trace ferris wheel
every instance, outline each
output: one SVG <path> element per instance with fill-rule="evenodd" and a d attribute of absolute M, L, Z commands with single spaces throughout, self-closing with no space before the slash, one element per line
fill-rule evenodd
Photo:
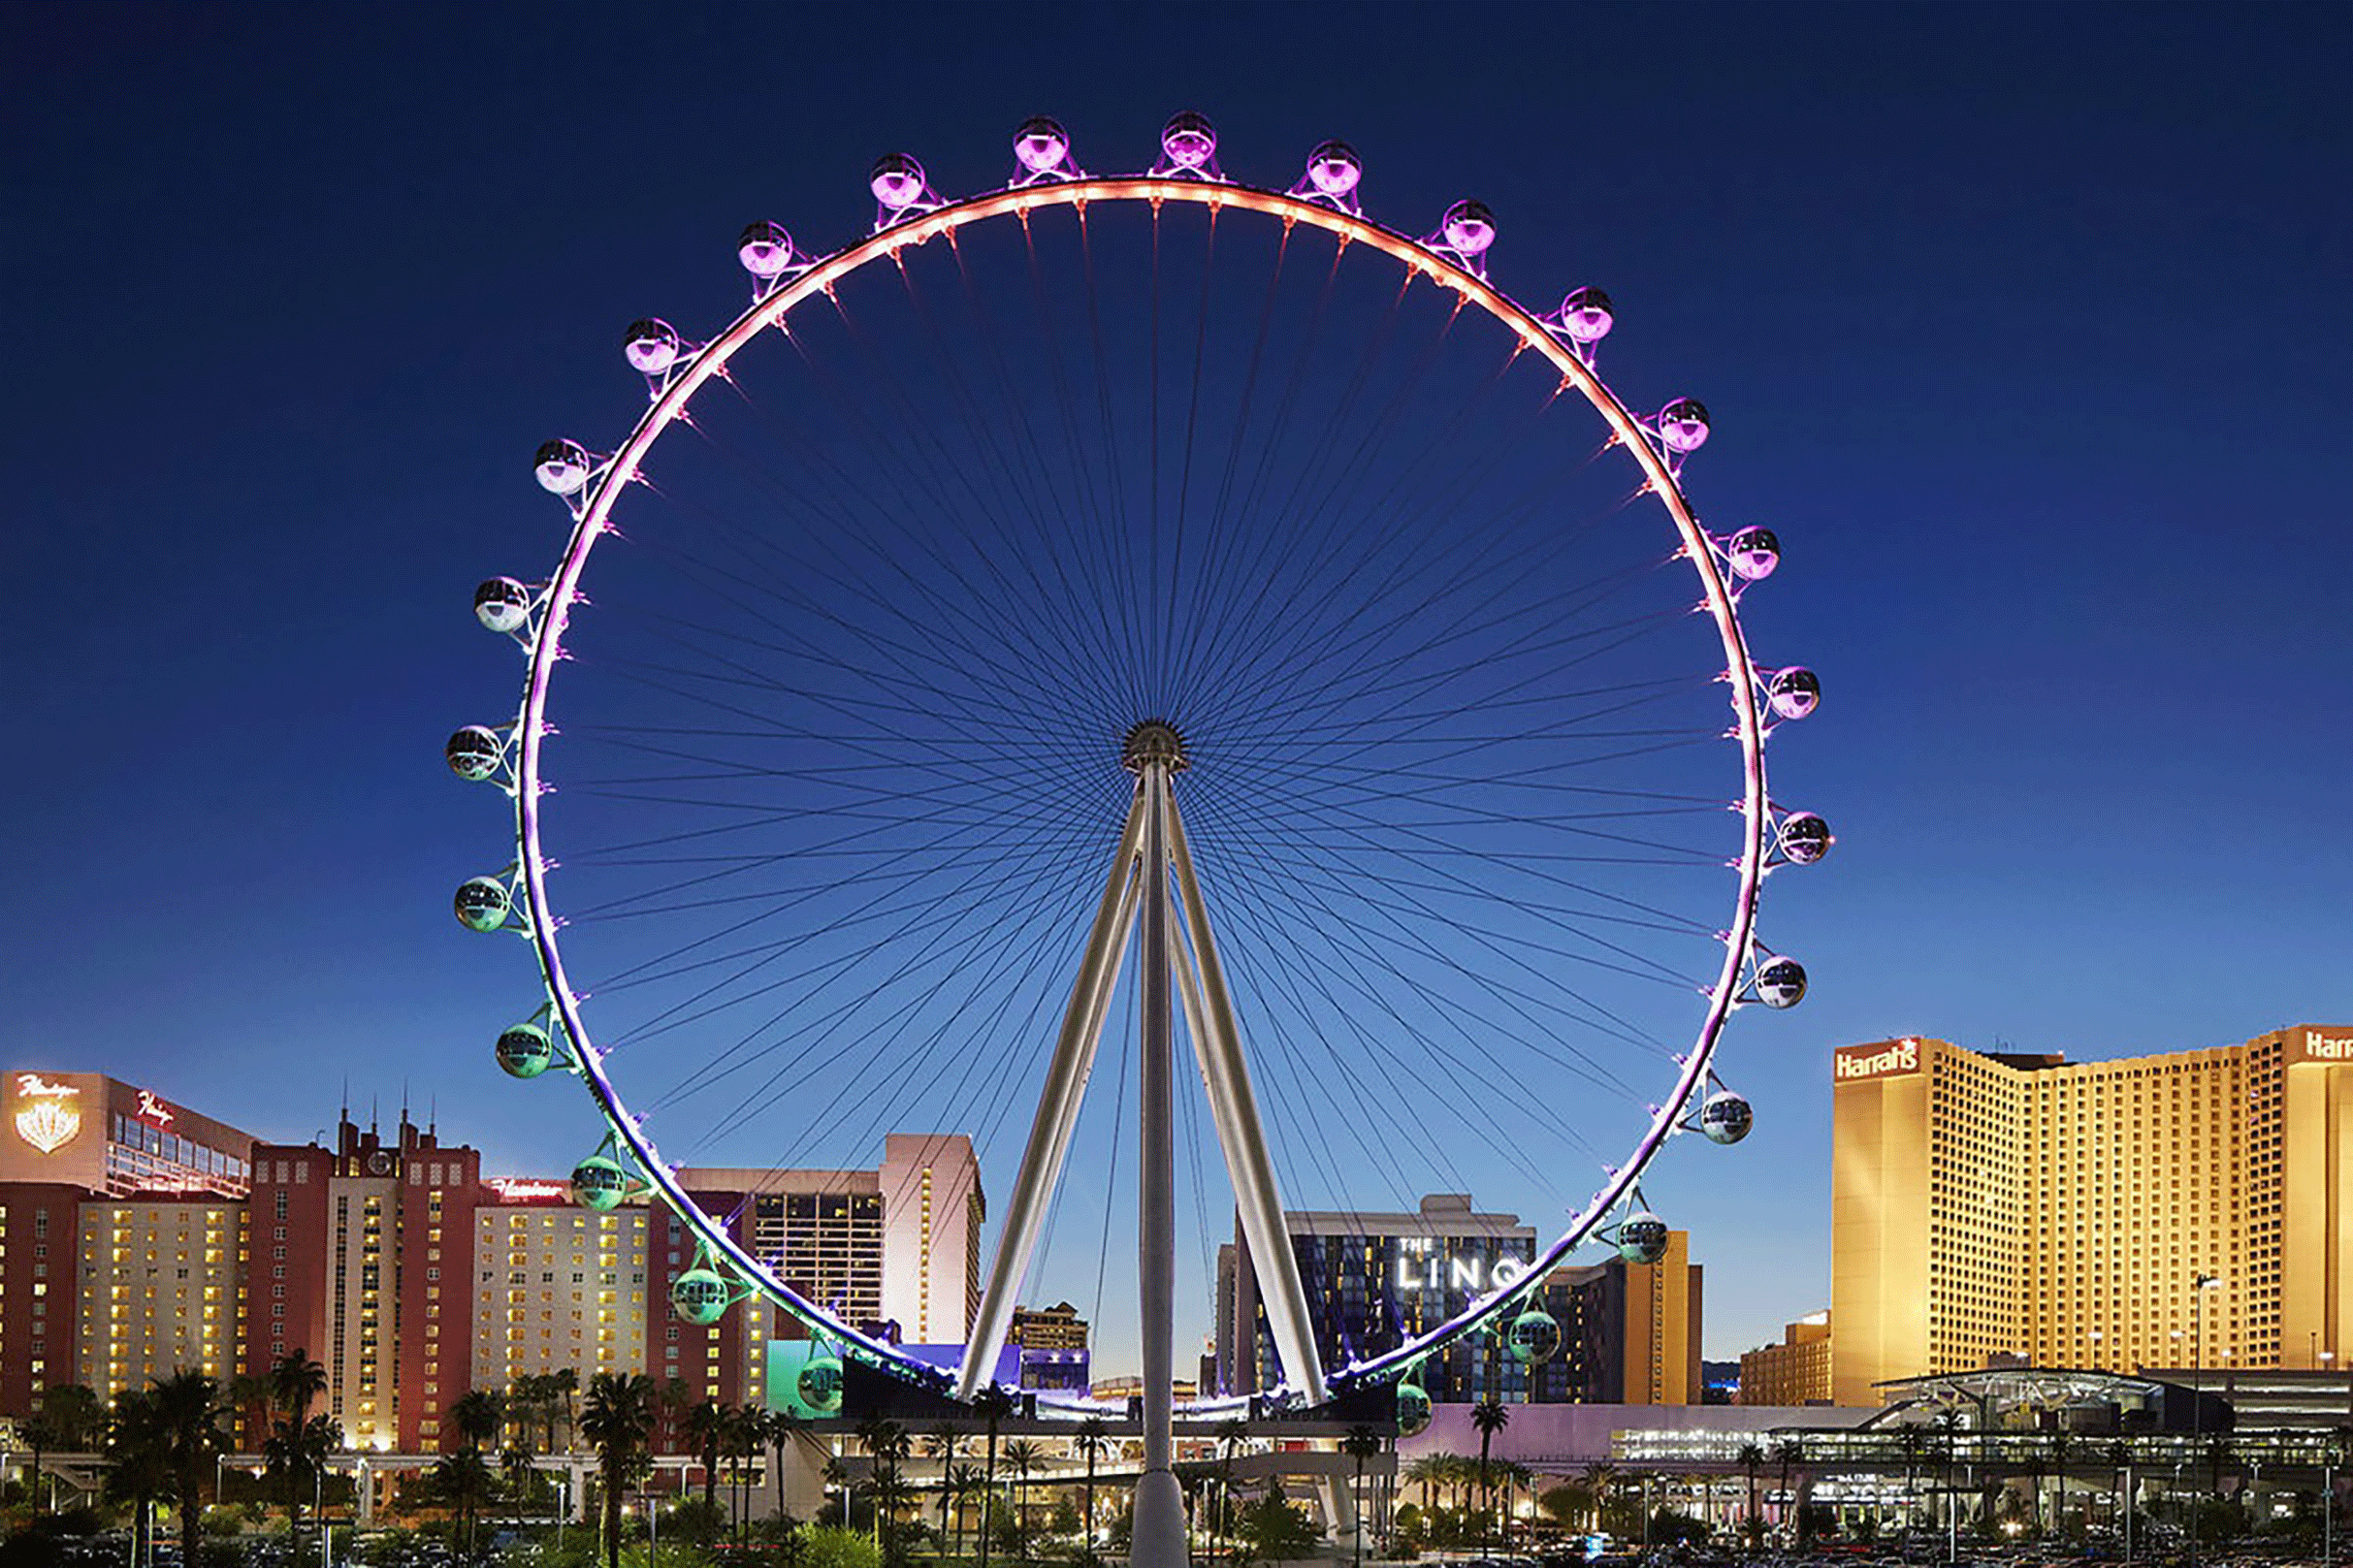
<path fill-rule="evenodd" d="M 1165 1460 L 1183 1174 L 1202 1217 L 1231 1215 L 1258 1270 L 1281 1380 L 1262 1401 L 1302 1407 L 1392 1387 L 1402 1426 L 1428 1418 L 1415 1368 L 1464 1337 L 1491 1331 L 1515 1359 L 1542 1359 L 1559 1335 L 1535 1300 L 1547 1274 L 1592 1243 L 1655 1263 L 1668 1240 L 1639 1183 L 1678 1134 L 1736 1144 L 1753 1113 L 1717 1069 L 1726 1022 L 1745 1005 L 1794 1006 L 1807 977 L 1757 931 L 1767 874 L 1827 853 L 1828 825 L 1767 793 L 1766 742 L 1820 702 L 1813 672 L 1752 658 L 1740 611 L 1781 558 L 1769 528 L 1704 525 L 1682 484 L 1711 419 L 1694 398 L 1621 399 L 1596 369 L 1616 310 L 1590 285 L 1531 310 L 1490 280 L 1498 219 L 1469 199 L 1414 232 L 1365 215 L 1359 156 L 1327 142 L 1285 189 L 1229 177 L 1209 121 L 1178 114 L 1145 174 L 1089 176 L 1052 120 L 1020 126 L 1008 185 L 951 200 L 906 155 L 874 166 L 872 229 L 823 252 L 762 221 L 737 242 L 751 303 L 706 339 L 643 318 L 622 345 L 649 399 L 618 445 L 550 440 L 534 468 L 571 524 L 553 572 L 484 582 L 475 614 L 527 656 L 519 713 L 449 738 L 450 768 L 512 798 L 514 862 L 457 890 L 464 925 L 525 936 L 541 965 L 545 1004 L 497 1040 L 509 1075 L 577 1077 L 606 1125 L 571 1185 L 592 1208 L 650 1193 L 697 1237 L 672 1303 L 696 1324 L 760 1296 L 845 1358 L 955 1399 L 990 1387 L 1015 1303 L 1053 1252 L 1116 1251 L 1110 1190 L 1133 1183 L 1147 1451 Z M 1003 1207 L 961 1361 L 927 1360 L 798 1284 L 683 1190 L 682 1164 L 853 1164 L 883 1131 L 969 1131 Z M 1349 1212 L 1458 1178 L 1467 1143 L 1559 1205 L 1531 1263 L 1435 1322 L 1365 1321 L 1328 1360 L 1285 1227 L 1293 1208 Z M 1110 1174 L 1069 1193 L 1074 1148 L 1091 1132 Z M 1222 1170 L 1232 1202 L 1208 1202 L 1204 1167 Z"/>

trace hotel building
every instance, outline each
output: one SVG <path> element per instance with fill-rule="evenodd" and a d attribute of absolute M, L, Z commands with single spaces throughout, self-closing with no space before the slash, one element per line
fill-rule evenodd
<path fill-rule="evenodd" d="M 1739 1360 L 1738 1403 L 1744 1405 L 1785 1407 L 1830 1403 L 1832 1388 L 1830 1313 L 1826 1309 L 1787 1325 L 1781 1342 L 1744 1353 Z"/>
<path fill-rule="evenodd" d="M 1561 1353 L 1532 1370 L 1503 1354 L 1495 1334 L 1471 1334 L 1428 1359 L 1418 1382 L 1440 1403 L 1488 1398 L 1540 1402 L 1696 1403 L 1700 1401 L 1699 1346 L 1702 1269 L 1689 1262 L 1687 1234 L 1675 1232 L 1666 1257 L 1654 1265 L 1630 1265 L 1621 1261 L 1557 1268 L 1536 1298 L 1561 1327 Z M 1512 1214 L 1478 1213 L 1466 1194 L 1425 1196 L 1414 1213 L 1290 1212 L 1286 1221 L 1322 1360 L 1328 1367 L 1373 1357 L 1442 1325 L 1478 1296 L 1524 1274 L 1536 1253 L 1536 1232 Z M 1217 1259 L 1216 1368 L 1221 1393 L 1251 1393 L 1278 1384 L 1280 1367 L 1246 1242 L 1239 1233 Z"/>
<path fill-rule="evenodd" d="M 1998 1355 L 2038 1364 L 2095 1368 L 2344 1366 L 2353 1306 L 2353 1027 L 2294 1026 L 2229 1046 L 2073 1065 L 2054 1055 L 1982 1053 L 1917 1037 L 1839 1048 L 1833 1066 L 1833 1397 L 1841 1404 L 1878 1404 L 1877 1384 L 1895 1378 L 1977 1369 Z"/>

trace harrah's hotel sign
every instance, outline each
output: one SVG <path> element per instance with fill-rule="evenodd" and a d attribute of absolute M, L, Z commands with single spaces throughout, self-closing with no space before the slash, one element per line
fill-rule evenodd
<path fill-rule="evenodd" d="M 1909 1039 L 1875 1046 L 1841 1047 L 1834 1054 L 1834 1075 L 1837 1082 L 1874 1078 L 1917 1072 L 1919 1066 L 1919 1042 L 1916 1040 Z"/>
<path fill-rule="evenodd" d="M 2353 1063 L 2353 1033 L 2334 1032 L 2313 1028 L 2305 1031 L 2305 1058 L 2311 1061 L 2335 1063 Z"/>

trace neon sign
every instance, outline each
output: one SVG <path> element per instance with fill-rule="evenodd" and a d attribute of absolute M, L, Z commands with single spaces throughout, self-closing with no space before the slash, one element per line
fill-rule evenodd
<path fill-rule="evenodd" d="M 158 1127 L 165 1126 L 175 1119 L 174 1112 L 162 1104 L 149 1090 L 137 1090 L 137 1114 L 153 1120 Z"/>
<path fill-rule="evenodd" d="M 1869 1078 L 1894 1073 L 1918 1071 L 1919 1063 L 1918 1040 L 1908 1039 L 1893 1042 L 1879 1050 L 1857 1053 L 1851 1048 L 1842 1048 L 1834 1056 L 1834 1076 L 1840 1081 Z"/>
<path fill-rule="evenodd" d="M 485 1183 L 505 1202 L 567 1202 L 571 1200 L 570 1189 L 564 1184 L 548 1180 L 505 1177 L 485 1178 Z"/>
<path fill-rule="evenodd" d="M 2353 1036 L 2324 1034 L 2316 1030 L 2310 1030 L 2305 1035 L 2305 1054 L 2308 1059 L 2320 1061 L 2353 1061 Z"/>
<path fill-rule="evenodd" d="M 31 1072 L 17 1075 L 18 1096 L 26 1103 L 18 1106 L 13 1121 L 20 1138 L 46 1157 L 76 1137 L 81 1128 L 81 1111 L 74 1102 L 80 1091 L 72 1085 L 48 1083 Z"/>
<path fill-rule="evenodd" d="M 1490 1261 L 1479 1255 L 1440 1255 L 1421 1248 L 1410 1248 L 1396 1258 L 1393 1280 L 1397 1290 L 1414 1292 L 1429 1290 L 1465 1291 L 1474 1295 L 1506 1288 L 1527 1276 L 1528 1264 L 1509 1255 Z"/>

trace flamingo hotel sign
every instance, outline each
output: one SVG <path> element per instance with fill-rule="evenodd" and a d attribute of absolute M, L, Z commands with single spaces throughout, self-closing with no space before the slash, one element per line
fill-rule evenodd
<path fill-rule="evenodd" d="M 14 1126 L 22 1140 L 44 1155 L 53 1154 L 78 1135 L 82 1121 L 79 1104 L 80 1089 L 74 1085 L 49 1082 L 33 1073 L 19 1073 L 16 1086 L 19 1104 L 14 1115 Z"/>

